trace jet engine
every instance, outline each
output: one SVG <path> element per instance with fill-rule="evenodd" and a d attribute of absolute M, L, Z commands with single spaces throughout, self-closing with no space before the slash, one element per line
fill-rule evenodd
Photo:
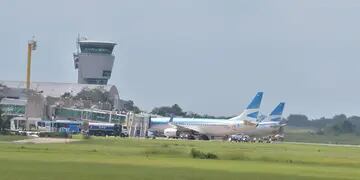
<path fill-rule="evenodd" d="M 179 133 L 177 129 L 173 128 L 168 128 L 164 130 L 164 135 L 169 138 L 174 138 L 179 136 Z"/>

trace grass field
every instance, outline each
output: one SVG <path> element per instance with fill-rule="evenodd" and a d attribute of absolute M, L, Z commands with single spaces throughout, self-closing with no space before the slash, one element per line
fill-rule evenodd
<path fill-rule="evenodd" d="M 24 179 L 28 180 L 67 179 L 87 180 L 92 179 L 217 179 L 306 179 L 360 179 L 360 147 L 334 147 L 315 145 L 275 144 L 256 144 L 234 143 L 215 141 L 191 141 L 136 139 L 104 138 L 91 138 L 93 139 L 65 144 L 15 144 L 7 142 L 0 143 L 0 179 Z M 219 159 L 195 159 L 189 154 L 193 148 L 206 153 L 210 152 L 217 155 Z M 4 137 L 0 139 L 10 139 Z"/>
<path fill-rule="evenodd" d="M 28 139 L 28 137 L 26 136 L 8 136 L 0 135 L 0 142 L 9 142 L 19 140 Z"/>

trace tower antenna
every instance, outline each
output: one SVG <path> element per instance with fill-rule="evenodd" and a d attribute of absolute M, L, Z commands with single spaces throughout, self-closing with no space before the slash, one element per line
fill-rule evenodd
<path fill-rule="evenodd" d="M 80 48 L 79 44 L 80 38 L 80 33 L 78 33 L 77 42 L 76 41 L 77 54 L 81 53 L 80 52 Z"/>

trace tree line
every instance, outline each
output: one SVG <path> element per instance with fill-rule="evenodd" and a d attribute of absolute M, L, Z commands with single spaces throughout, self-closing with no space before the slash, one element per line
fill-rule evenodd
<path fill-rule="evenodd" d="M 96 88 L 92 89 L 88 88 L 84 88 L 78 93 L 74 96 L 73 97 L 71 93 L 67 92 L 62 95 L 61 98 L 67 99 L 80 100 L 86 100 L 91 101 L 91 103 L 95 104 L 99 102 L 105 103 L 109 103 L 113 108 L 114 106 L 114 100 L 111 96 L 109 92 L 103 88 Z M 131 111 L 136 113 L 140 113 L 141 112 L 140 108 L 135 105 L 135 103 L 131 100 L 126 100 L 120 99 L 120 107 L 119 111 Z"/>
<path fill-rule="evenodd" d="M 307 116 L 298 114 L 292 115 L 290 115 L 286 118 L 288 126 L 297 127 L 307 128 L 311 128 L 315 130 L 317 134 L 336 134 L 334 135 L 343 134 L 355 134 L 360 136 L 360 117 L 358 116 L 352 116 L 348 117 L 344 114 L 336 115 L 335 116 L 331 118 L 327 118 L 323 117 L 318 119 L 314 119 L 310 120 Z"/>
<path fill-rule="evenodd" d="M 171 106 L 167 106 L 155 107 L 151 112 L 151 114 L 156 114 L 162 116 L 168 117 L 173 116 L 177 116 L 189 118 L 200 118 L 217 119 L 226 119 L 230 117 L 222 116 L 214 116 L 205 114 L 201 114 L 189 111 L 187 112 L 183 111 L 183 109 L 177 104 L 175 104 Z"/>

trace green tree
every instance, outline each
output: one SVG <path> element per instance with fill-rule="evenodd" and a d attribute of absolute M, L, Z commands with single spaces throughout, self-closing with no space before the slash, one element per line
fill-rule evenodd
<path fill-rule="evenodd" d="M 60 97 L 63 98 L 72 98 L 74 97 L 70 94 L 72 93 L 66 92 Z"/>
<path fill-rule="evenodd" d="M 171 106 L 170 111 L 172 112 L 169 112 L 177 116 L 184 116 L 185 114 L 182 109 L 178 104 L 173 104 L 175 105 Z"/>
<path fill-rule="evenodd" d="M 175 104 L 170 107 L 168 106 L 156 107 L 154 108 L 151 113 L 153 114 L 157 114 L 163 116 L 173 116 L 171 115 L 178 116 L 185 116 L 186 114 L 178 104 Z"/>
<path fill-rule="evenodd" d="M 293 115 L 289 115 L 287 119 L 288 120 L 288 124 L 289 126 L 293 126 L 306 127 L 311 126 L 311 122 L 309 120 L 307 116 L 299 114 L 291 114 Z"/>
<path fill-rule="evenodd" d="M 4 132 L 6 130 L 10 128 L 10 118 L 6 117 L 4 114 L 4 113 L 0 107 L 0 132 Z"/>
<path fill-rule="evenodd" d="M 3 129 L 4 120 L 3 116 L 3 112 L 0 106 L 0 131 L 4 130 Z M 1 100 L 1 99 L 0 98 L 0 100 Z"/>
<path fill-rule="evenodd" d="M 341 127 L 343 132 L 346 133 L 353 133 L 356 127 L 354 127 L 356 126 L 352 124 L 349 120 L 345 120 L 342 124 L 342 125 Z"/>
<path fill-rule="evenodd" d="M 127 111 L 131 111 L 135 113 L 140 113 L 141 111 L 136 105 L 135 107 L 135 103 L 131 100 L 127 100 L 129 101 L 124 101 L 123 105 L 125 110 Z"/>
<path fill-rule="evenodd" d="M 89 129 L 89 121 L 85 120 L 82 125 L 82 130 L 84 131 L 88 131 Z"/>
<path fill-rule="evenodd" d="M 328 125 L 327 132 L 329 133 L 333 133 L 337 135 L 342 134 L 355 133 L 356 131 L 356 125 L 354 125 L 351 121 L 347 120 L 343 120 L 345 121 L 337 121 L 336 123 L 329 126 Z"/>
<path fill-rule="evenodd" d="M 332 118 L 333 120 L 338 122 L 342 121 L 346 121 L 347 119 L 346 115 L 342 114 L 338 115 L 336 115 Z"/>
<path fill-rule="evenodd" d="M 111 98 L 110 93 L 103 88 L 96 88 L 94 89 L 84 88 L 73 98 L 76 100 L 88 100 L 92 102 L 92 103 L 96 103 L 100 102 L 104 103 L 108 102 L 113 106 L 114 104 L 112 99 Z M 68 96 L 68 94 L 64 94 L 63 96 Z"/>

